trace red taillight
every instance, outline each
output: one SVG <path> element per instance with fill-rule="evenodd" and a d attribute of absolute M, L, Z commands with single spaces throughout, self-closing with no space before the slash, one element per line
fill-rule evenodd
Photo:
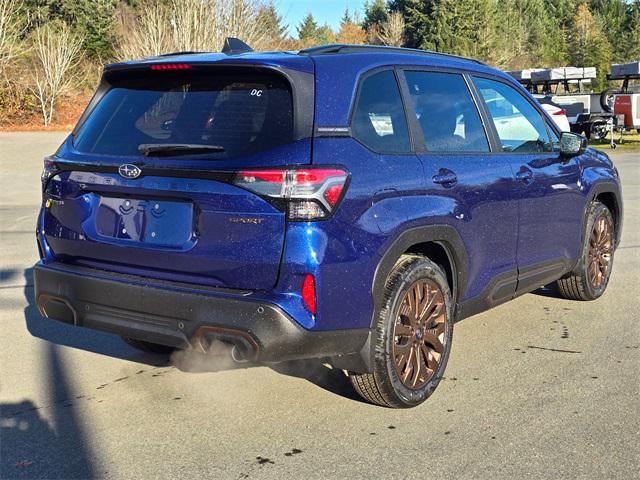
<path fill-rule="evenodd" d="M 187 70 L 192 69 L 191 65 L 182 63 L 168 63 L 164 64 L 155 64 L 150 66 L 150 70 L 163 71 L 168 71 Z"/>
<path fill-rule="evenodd" d="M 315 280 L 313 275 L 307 274 L 304 278 L 302 286 L 301 293 L 305 305 L 311 314 L 316 315 L 316 297 Z"/>
<path fill-rule="evenodd" d="M 288 208 L 288 218 L 292 220 L 317 220 L 328 217 L 335 209 L 341 198 L 349 175 L 344 170 L 335 168 L 306 168 L 304 169 L 267 169 L 245 170 L 237 173 L 234 180 L 235 184 L 263 196 L 287 200 Z"/>
<path fill-rule="evenodd" d="M 54 157 L 46 156 L 43 161 L 43 170 L 41 174 L 41 181 L 43 189 L 44 189 L 47 183 L 52 176 L 56 173 L 58 169 Z"/>
<path fill-rule="evenodd" d="M 336 205 L 343 191 L 344 185 L 334 185 L 326 189 L 324 193 L 324 197 L 326 200 L 332 207 Z"/>
<path fill-rule="evenodd" d="M 555 116 L 567 115 L 566 114 L 566 110 L 562 109 L 559 110 L 552 114 Z"/>

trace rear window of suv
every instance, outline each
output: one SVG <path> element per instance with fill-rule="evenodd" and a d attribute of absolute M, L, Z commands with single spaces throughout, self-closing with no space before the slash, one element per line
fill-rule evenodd
<path fill-rule="evenodd" d="M 73 145 L 81 153 L 118 156 L 138 156 L 141 145 L 158 144 L 191 144 L 222 147 L 220 152 L 211 152 L 206 154 L 217 159 L 231 158 L 263 151 L 291 142 L 293 137 L 293 106 L 290 86 L 285 79 L 275 74 L 263 73 L 230 72 L 224 73 L 209 70 L 194 72 L 146 72 L 142 75 L 112 81 L 112 86 L 95 108 L 77 134 Z"/>

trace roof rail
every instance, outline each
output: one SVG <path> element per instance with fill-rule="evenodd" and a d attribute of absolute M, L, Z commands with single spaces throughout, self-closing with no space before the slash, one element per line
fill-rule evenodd
<path fill-rule="evenodd" d="M 459 60 L 463 60 L 485 65 L 485 63 L 478 60 L 446 53 L 418 49 L 398 47 L 374 45 L 333 44 L 329 44 L 300 50 L 298 54 L 309 55 L 338 54 L 357 53 L 391 53 L 415 55 L 434 56 L 440 56 Z"/>
<path fill-rule="evenodd" d="M 184 55 L 201 54 L 207 52 L 197 51 L 178 51 L 176 52 L 161 54 L 156 57 L 166 57 Z"/>

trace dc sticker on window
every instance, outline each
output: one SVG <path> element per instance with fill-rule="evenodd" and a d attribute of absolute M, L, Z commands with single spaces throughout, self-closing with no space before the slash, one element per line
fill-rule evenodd
<path fill-rule="evenodd" d="M 263 92 L 263 90 L 253 89 L 250 95 L 252 96 L 261 97 Z"/>

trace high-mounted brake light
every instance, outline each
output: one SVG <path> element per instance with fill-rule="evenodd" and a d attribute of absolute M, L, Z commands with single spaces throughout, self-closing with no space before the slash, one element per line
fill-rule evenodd
<path fill-rule="evenodd" d="M 169 71 L 188 70 L 192 68 L 192 66 L 188 64 L 180 63 L 165 63 L 163 64 L 154 64 L 149 67 L 151 70 L 162 71 Z"/>
<path fill-rule="evenodd" d="M 333 168 L 310 168 L 306 169 L 266 169 L 246 170 L 238 172 L 233 183 L 263 196 L 286 200 L 288 207 L 288 219 L 293 220 L 304 220 L 308 221 L 322 219 L 331 215 L 337 206 L 344 193 L 348 177 L 347 172 L 341 169 Z"/>

